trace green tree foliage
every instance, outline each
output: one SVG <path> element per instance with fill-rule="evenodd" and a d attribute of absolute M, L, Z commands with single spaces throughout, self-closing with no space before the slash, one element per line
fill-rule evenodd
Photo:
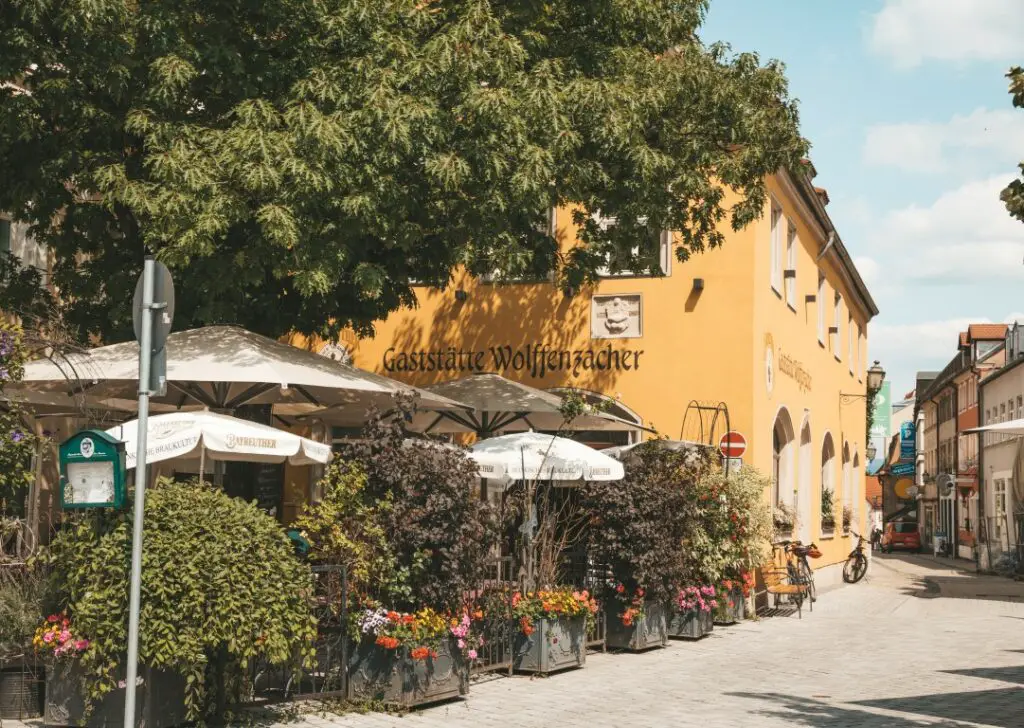
<path fill-rule="evenodd" d="M 275 665 L 293 664 L 297 656 L 308 656 L 316 631 L 311 612 L 312 574 L 295 556 L 291 544 L 276 522 L 252 504 L 230 497 L 211 486 L 162 480 L 146 495 L 139 652 L 142 664 L 181 672 L 186 677 L 189 717 L 196 720 L 204 715 L 207 665 L 214 656 L 226 656 L 227 666 L 237 672 L 260 657 Z M 86 679 L 85 696 L 94 700 L 114 689 L 127 640 L 128 582 L 130 567 L 131 509 L 123 513 L 99 509 L 76 517 L 61 530 L 41 559 L 53 569 L 53 581 L 58 593 L 56 608 L 68 610 L 76 631 L 91 641 L 80 658 Z"/>
<path fill-rule="evenodd" d="M 0 408 L 0 516 L 24 516 L 26 495 L 34 474 L 31 468 L 33 455 L 37 444 L 37 439 L 26 424 L 27 420 L 24 408 L 16 402 L 6 400 Z M 8 323 L 0 323 L 0 395 L 8 384 L 19 382 L 23 373 L 23 366 L 29 354 L 25 345 L 21 328 Z"/>
<path fill-rule="evenodd" d="M 680 258 L 722 242 L 721 223 L 744 226 L 765 208 L 764 175 L 795 162 L 806 151 L 781 65 L 697 40 L 708 0 L 624 0 L 495 2 L 491 0 L 152 0 L 11 0 L 0 4 L 0 78 L 12 81 L 0 87 L 0 208 L 31 224 L 33 234 L 56 252 L 55 283 L 65 292 L 68 323 L 111 340 L 129 336 L 131 289 L 147 248 L 176 271 L 177 326 L 230 321 L 273 336 L 294 328 L 327 333 L 349 324 L 366 333 L 374 320 L 414 300 L 409 280 L 446 285 L 453 265 L 517 275 L 557 272 L 567 288 L 592 278 L 596 266 L 652 271 L 657 268 L 656 230 L 681 230 Z M 542 227 L 548 208 L 577 204 L 587 246 L 560 260 L 555 239 Z M 619 223 L 603 230 L 589 216 L 599 210 Z"/>
<path fill-rule="evenodd" d="M 743 571 L 763 565 L 772 553 L 770 548 L 774 531 L 771 508 L 765 494 L 770 491 L 771 480 L 753 467 L 746 465 L 727 474 L 718 466 L 707 470 L 696 491 L 705 515 L 702 521 L 711 535 L 706 547 L 694 550 L 691 571 L 704 580 L 699 583 L 716 583 L 723 578 L 737 579 Z"/>
<path fill-rule="evenodd" d="M 1001 193 L 1001 199 L 1005 204 L 1011 216 L 1024 222 L 1024 161 L 1018 165 L 1022 178 L 1013 180 Z M 1012 97 L 1013 106 L 1017 108 L 1024 108 L 1024 68 L 1016 66 L 1010 69 L 1006 75 L 1010 82 L 1009 91 Z"/>

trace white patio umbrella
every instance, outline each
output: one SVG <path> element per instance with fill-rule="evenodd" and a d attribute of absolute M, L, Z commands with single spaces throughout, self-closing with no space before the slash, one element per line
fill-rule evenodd
<path fill-rule="evenodd" d="M 403 392 L 419 392 L 421 408 L 465 410 L 461 404 L 266 337 L 235 326 L 210 326 L 172 333 L 166 341 L 167 394 L 152 401 L 181 409 L 201 407 L 230 412 L 246 404 L 290 404 L 300 412 L 343 406 L 362 413 L 372 404 L 386 410 L 391 407 L 394 395 Z M 63 353 L 28 363 L 17 389 L 73 396 L 83 394 L 95 399 L 118 398 L 130 400 L 137 396 L 138 344 L 133 341 L 81 351 Z"/>
<path fill-rule="evenodd" d="M 468 454 L 478 465 L 481 478 L 513 480 L 575 480 L 608 481 L 621 480 L 624 476 L 624 468 L 622 463 L 596 450 L 576 441 L 551 435 L 531 432 L 511 434 L 482 440 L 471 447 Z"/>
<path fill-rule="evenodd" d="M 997 423 L 964 430 L 964 434 L 989 432 L 998 434 L 1011 435 L 1024 435 L 1024 419 L 1016 419 L 1008 421 Z"/>
<path fill-rule="evenodd" d="M 489 437 L 498 432 L 553 431 L 561 430 L 623 432 L 653 431 L 641 425 L 604 412 L 585 413 L 566 423 L 561 410 L 563 400 L 559 395 L 510 380 L 500 375 L 491 373 L 478 373 L 471 376 L 426 387 L 427 392 L 464 403 L 472 410 L 452 410 L 418 413 L 413 419 L 411 429 L 431 434 L 474 432 L 482 437 Z"/>
<path fill-rule="evenodd" d="M 294 465 L 325 464 L 333 458 L 331 447 L 282 430 L 229 416 L 203 411 L 190 411 L 151 416 L 148 421 L 147 464 L 172 460 L 199 460 L 201 476 L 207 458 L 217 461 L 277 463 L 288 462 Z M 135 468 L 137 459 L 138 420 L 133 420 L 105 431 L 125 443 L 127 468 Z"/>

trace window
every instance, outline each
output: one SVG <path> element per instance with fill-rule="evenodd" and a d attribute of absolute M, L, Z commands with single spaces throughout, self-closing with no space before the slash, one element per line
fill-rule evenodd
<path fill-rule="evenodd" d="M 837 360 L 841 360 L 842 355 L 841 350 L 840 326 L 842 309 L 842 296 L 837 292 L 834 296 L 834 320 L 832 336 L 832 348 L 834 355 Z"/>
<path fill-rule="evenodd" d="M 788 230 L 786 246 L 786 269 L 784 273 L 784 278 L 786 293 L 786 299 L 787 303 L 791 309 L 796 310 L 796 270 L 797 233 L 796 228 L 792 221 L 788 221 Z"/>
<path fill-rule="evenodd" d="M 997 540 L 1002 540 L 1006 522 L 1007 502 L 1007 481 L 1001 478 L 993 480 L 994 522 L 993 534 Z"/>
<path fill-rule="evenodd" d="M 481 275 L 480 280 L 484 283 L 534 283 L 544 281 L 554 282 L 555 273 L 553 269 L 547 276 L 533 276 L 527 275 L 514 277 L 510 276 L 506 277 L 500 267 L 495 267 L 491 273 Z M 548 211 L 544 219 L 535 226 L 536 231 L 555 237 L 556 232 L 556 208 L 552 207 Z M 420 283 L 411 281 L 414 285 Z"/>
<path fill-rule="evenodd" d="M 659 264 L 663 274 L 669 275 L 671 271 L 671 248 L 672 236 L 670 231 L 662 231 L 658 233 L 651 233 L 652 247 L 654 238 L 657 238 Z M 607 278 L 616 277 L 629 277 L 646 275 L 646 271 L 638 273 L 631 270 L 614 270 L 611 264 L 597 269 L 598 276 Z M 594 213 L 593 218 L 601 229 L 605 230 L 617 224 L 617 218 L 603 216 L 599 213 Z M 632 246 L 631 254 L 636 257 L 642 253 L 641 245 Z M 644 224 L 645 220 L 640 218 L 639 223 Z"/>
<path fill-rule="evenodd" d="M 1012 421 L 1012 420 L 1016 419 L 1015 412 L 1015 404 L 1013 398 L 1008 403 L 1008 421 Z"/>
<path fill-rule="evenodd" d="M 11 220 L 0 219 L 0 252 L 11 252 Z"/>
<path fill-rule="evenodd" d="M 825 300 L 826 290 L 826 281 L 824 273 L 819 270 L 818 275 L 818 285 L 816 298 L 818 313 L 818 340 L 821 345 L 825 345 L 826 321 L 826 304 Z"/>
<path fill-rule="evenodd" d="M 852 314 L 848 319 L 848 365 L 850 375 L 854 374 L 854 364 L 855 360 L 854 355 L 854 328 Z"/>
<path fill-rule="evenodd" d="M 866 350 L 863 331 L 861 324 L 857 323 L 857 364 L 858 380 L 863 381 L 865 370 L 865 360 Z"/>
<path fill-rule="evenodd" d="M 771 269 L 770 274 L 771 288 L 781 295 L 782 289 L 782 209 L 773 199 L 771 211 L 771 254 L 770 261 Z"/>

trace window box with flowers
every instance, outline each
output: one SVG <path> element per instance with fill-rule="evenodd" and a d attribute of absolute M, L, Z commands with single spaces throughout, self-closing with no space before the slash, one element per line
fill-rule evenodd
<path fill-rule="evenodd" d="M 713 612 L 718 606 L 715 587 L 704 585 L 702 586 L 687 586 L 680 589 L 675 600 L 673 612 L 668 627 L 668 634 L 673 637 L 687 639 L 699 639 L 710 633 L 713 629 Z"/>
<path fill-rule="evenodd" d="M 464 695 L 468 692 L 469 665 L 477 656 L 480 640 L 473 634 L 471 618 L 467 613 L 453 619 L 428 608 L 412 613 L 402 613 L 372 605 L 355 614 L 354 629 L 359 637 L 349 663 L 348 698 L 355 701 L 372 701 L 408 707 L 422 705 Z"/>
<path fill-rule="evenodd" d="M 821 502 L 821 529 L 823 537 L 831 537 L 834 533 L 836 524 L 835 511 L 835 495 L 832 489 L 826 487 L 822 489 Z"/>
<path fill-rule="evenodd" d="M 790 538 L 794 532 L 796 518 L 793 509 L 786 504 L 780 501 L 776 505 L 772 513 L 775 538 L 779 539 Z"/>
<path fill-rule="evenodd" d="M 624 584 L 611 581 L 608 585 L 608 593 L 616 596 L 613 600 L 618 608 L 610 611 L 606 635 L 606 643 L 609 648 L 639 651 L 665 646 L 668 641 L 667 610 L 662 602 L 646 599 L 646 590 L 641 587 L 635 588 L 631 596 Z"/>
<path fill-rule="evenodd" d="M 97 701 L 88 710 L 82 687 L 87 681 L 87 673 L 78 658 L 89 648 L 91 642 L 77 634 L 68 616 L 62 613 L 50 616 L 38 629 L 33 642 L 36 651 L 47 662 L 44 716 L 44 724 L 50 726 L 106 726 L 123 724 L 126 683 L 123 666 L 115 688 Z M 140 666 L 137 683 L 135 724 L 149 728 L 159 728 L 179 725 L 185 722 L 185 682 L 181 674 Z"/>
<path fill-rule="evenodd" d="M 586 656 L 586 640 L 588 628 L 598 610 L 596 601 L 587 590 L 575 590 L 565 586 L 526 594 L 516 593 L 512 596 L 512 614 L 518 628 L 513 651 L 515 669 L 524 672 L 543 674 L 584 665 Z"/>
<path fill-rule="evenodd" d="M 842 527 L 844 535 L 850 533 L 852 522 L 852 508 L 848 505 L 844 505 L 842 512 Z"/>

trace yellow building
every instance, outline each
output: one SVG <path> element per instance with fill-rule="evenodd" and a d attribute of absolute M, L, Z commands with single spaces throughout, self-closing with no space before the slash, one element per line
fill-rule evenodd
<path fill-rule="evenodd" d="M 851 546 L 842 532 L 842 505 L 852 506 L 854 527 L 867 522 L 863 494 L 866 399 L 840 398 L 841 394 L 865 393 L 867 323 L 878 311 L 825 211 L 826 193 L 814 188 L 809 172 L 781 173 L 769 179 L 770 201 L 761 220 L 740 231 L 727 230 L 725 245 L 680 264 L 671 253 L 672 235 L 662 236 L 664 277 L 609 275 L 593 288 L 568 297 L 550 282 L 495 284 L 457 272 L 448 290 L 419 289 L 417 310 L 401 310 L 379 324 L 374 339 L 342 338 L 354 364 L 419 386 L 482 372 L 493 372 L 544 389 L 575 387 L 617 400 L 615 414 L 634 418 L 673 439 L 696 439 L 693 402 L 726 403 L 730 428 L 743 434 L 749 446 L 743 460 L 776 477 L 772 502 L 790 505 L 798 514 L 797 538 L 819 542 L 825 555 L 816 567 L 842 562 Z M 556 210 L 550 223 L 563 248 L 578 243 L 570 210 Z M 822 530 L 820 514 L 823 483 L 837 498 L 835 535 Z M 719 421 L 716 437 L 726 429 Z"/>

